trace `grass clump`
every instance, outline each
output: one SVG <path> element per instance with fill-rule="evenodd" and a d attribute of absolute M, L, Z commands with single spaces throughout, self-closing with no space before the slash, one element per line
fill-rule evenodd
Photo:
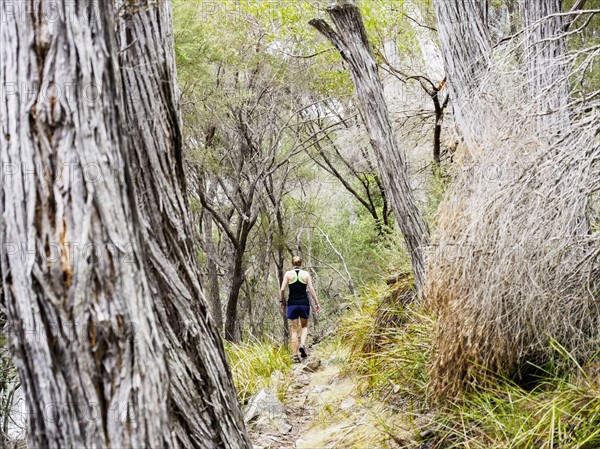
<path fill-rule="evenodd" d="M 282 401 L 289 385 L 289 372 L 291 368 L 291 355 L 286 345 L 283 346 L 273 341 L 256 341 L 237 343 L 225 342 L 225 349 L 235 385 L 240 400 L 243 404 L 253 395 L 263 388 L 273 389 Z M 284 374 L 281 381 L 272 382 L 271 376 L 276 370 Z"/>
<path fill-rule="evenodd" d="M 440 447 L 451 448 L 493 449 L 497 448 L 522 449 L 592 449 L 600 447 L 600 385 L 598 381 L 599 365 L 593 362 L 582 368 L 564 349 L 553 343 L 565 359 L 552 361 L 545 367 L 536 367 L 539 371 L 533 390 L 525 389 L 509 379 L 499 379 L 494 383 L 486 382 L 486 386 L 467 395 L 461 403 L 449 406 L 438 412 L 438 425 L 442 435 Z M 568 371 L 564 371 L 565 363 L 570 363 Z"/>
<path fill-rule="evenodd" d="M 373 286 L 364 289 L 352 310 L 343 318 L 338 337 L 349 350 L 346 366 L 347 373 L 362 376 L 364 389 L 376 395 L 396 413 L 398 425 L 386 429 L 387 433 L 395 436 L 401 447 L 409 448 L 426 447 L 440 449 L 589 449 L 600 448 L 600 362 L 593 358 L 585 364 L 578 363 L 577 358 L 558 343 L 550 339 L 549 348 L 554 357 L 541 366 L 530 364 L 522 370 L 528 373 L 527 378 L 511 379 L 489 372 L 479 380 L 473 379 L 474 387 L 457 400 L 449 397 L 445 400 L 432 402 L 428 374 L 433 346 L 432 336 L 435 323 L 429 312 L 419 303 L 408 298 L 409 288 L 400 282 L 391 286 Z"/>
<path fill-rule="evenodd" d="M 427 375 L 427 365 L 430 352 L 432 321 L 422 307 L 413 301 L 413 291 L 409 279 L 402 279 L 391 286 L 366 288 L 354 309 L 344 318 L 340 327 L 340 337 L 352 350 L 347 364 L 349 370 L 362 376 L 367 389 L 394 403 L 394 398 L 411 398 L 420 401 L 426 397 Z"/>

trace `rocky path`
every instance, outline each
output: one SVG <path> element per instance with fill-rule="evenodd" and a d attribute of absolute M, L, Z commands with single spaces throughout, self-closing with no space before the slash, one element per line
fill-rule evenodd
<path fill-rule="evenodd" d="M 365 399 L 360 397 L 356 382 L 351 378 L 342 376 L 339 357 L 335 354 L 325 357 L 317 350 L 300 364 L 294 364 L 288 378 L 276 371 L 272 377 L 270 390 L 263 390 L 254 396 L 245 410 L 246 419 L 255 449 L 346 449 L 353 448 L 380 449 L 399 447 L 386 441 L 390 438 L 379 429 L 378 424 L 386 413 L 372 404 L 365 403 Z M 276 391 L 281 382 L 289 385 L 283 403 L 270 391 Z"/>

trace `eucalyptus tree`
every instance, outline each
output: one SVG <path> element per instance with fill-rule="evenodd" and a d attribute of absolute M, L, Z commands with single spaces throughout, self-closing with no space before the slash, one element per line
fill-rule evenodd
<path fill-rule="evenodd" d="M 14 354 L 29 412 L 29 438 L 31 447 L 250 447 L 221 345 L 200 290 L 183 176 L 178 98 L 172 52 L 170 3 L 100 3 L 89 6 L 64 0 L 52 3 L 58 11 L 39 8 L 18 15 L 8 2 L 0 4 L 2 52 L 0 71 L 4 92 L 11 92 L 2 103 L 1 161 L 13 168 L 1 188 L 1 239 L 12 246 L 2 252 L 1 268 Z"/>

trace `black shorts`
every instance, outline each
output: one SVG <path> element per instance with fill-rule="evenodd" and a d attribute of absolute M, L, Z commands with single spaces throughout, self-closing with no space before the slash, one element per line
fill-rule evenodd
<path fill-rule="evenodd" d="M 308 319 L 310 314 L 310 305 L 289 305 L 287 308 L 287 313 L 286 315 L 288 320 L 294 320 L 298 318 Z"/>

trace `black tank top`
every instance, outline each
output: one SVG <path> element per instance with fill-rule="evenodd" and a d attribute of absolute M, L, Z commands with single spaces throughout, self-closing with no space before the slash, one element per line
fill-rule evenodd
<path fill-rule="evenodd" d="M 301 279 L 299 275 L 300 269 L 295 270 L 296 275 L 294 280 L 288 283 L 289 288 L 289 292 L 288 305 L 304 305 L 309 306 L 310 304 L 307 292 L 307 284 Z"/>

